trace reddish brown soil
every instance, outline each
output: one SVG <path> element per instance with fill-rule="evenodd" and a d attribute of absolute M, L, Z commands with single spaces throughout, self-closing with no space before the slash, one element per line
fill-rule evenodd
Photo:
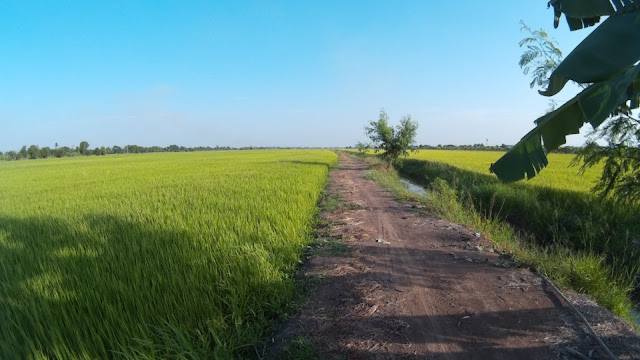
<path fill-rule="evenodd" d="M 301 270 L 307 276 L 314 275 L 323 279 L 299 315 L 290 321 L 276 338 L 269 357 L 277 358 L 289 341 L 295 337 L 302 336 L 314 342 L 321 359 L 539 359 L 573 358 L 565 348 L 570 347 L 594 359 L 606 358 L 579 320 L 538 276 L 525 269 L 514 268 L 509 258 L 495 253 L 490 242 L 467 228 L 430 216 L 417 205 L 400 203 L 378 185 L 364 178 L 366 167 L 362 161 L 341 155 L 340 165 L 331 173 L 328 194 L 341 195 L 344 201 L 341 208 L 321 214 L 327 223 L 323 236 L 338 239 L 349 247 L 349 251 L 331 255 L 332 251 L 315 251 Z M 631 326 L 582 296 L 569 294 L 619 359 L 640 359 L 640 339 Z"/>

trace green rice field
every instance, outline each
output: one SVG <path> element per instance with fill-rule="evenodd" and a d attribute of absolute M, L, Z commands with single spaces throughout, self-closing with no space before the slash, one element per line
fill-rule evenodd
<path fill-rule="evenodd" d="M 559 189 L 589 192 L 596 183 L 602 172 L 602 166 L 597 166 L 587 169 L 584 174 L 578 175 L 579 166 L 570 166 L 570 162 L 576 156 L 572 154 L 559 154 L 553 153 L 548 155 L 549 165 L 542 171 L 540 175 L 522 182 L 531 185 L 546 186 Z M 441 162 L 464 169 L 480 173 L 489 174 L 489 168 L 491 164 L 496 161 L 504 154 L 503 152 L 483 151 L 430 150 L 420 150 L 416 153 L 411 153 L 410 158 L 415 159 Z"/>
<path fill-rule="evenodd" d="M 338 160 L 333 152 L 322 150 L 270 150 L 128 155 L 0 162 L 0 359 L 90 359 L 101 358 L 184 359 L 241 357 L 254 351 L 252 346 L 265 334 L 271 320 L 287 308 L 294 290 L 292 275 L 303 249 L 310 239 L 318 202 L 327 180 L 328 168 Z"/>

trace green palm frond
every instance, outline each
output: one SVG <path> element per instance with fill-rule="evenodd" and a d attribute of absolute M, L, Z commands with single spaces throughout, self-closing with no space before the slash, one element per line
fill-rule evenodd
<path fill-rule="evenodd" d="M 545 167 L 548 163 L 546 152 L 554 150 L 566 142 L 566 136 L 570 134 L 577 134 L 582 126 L 588 122 L 595 128 L 615 112 L 620 105 L 640 96 L 640 66 L 634 66 L 622 74 L 608 81 L 593 84 L 558 109 L 539 118 L 536 122 L 537 126 L 527 134 L 510 150 L 495 163 L 491 165 L 490 171 L 496 174 L 500 180 L 510 182 L 533 177 Z"/>
<path fill-rule="evenodd" d="M 566 142 L 566 135 L 579 133 L 580 128 L 588 121 L 595 128 L 612 115 L 628 115 L 631 110 L 640 106 L 640 81 L 639 77 L 640 43 L 640 0 L 551 0 L 548 5 L 555 7 L 555 27 L 564 12 L 571 29 L 576 30 L 599 22 L 601 16 L 610 16 L 604 22 L 580 43 L 553 71 L 550 78 L 541 80 L 556 65 L 552 62 L 540 63 L 533 69 L 534 81 L 539 84 L 548 84 L 546 91 L 541 91 L 541 95 L 550 96 L 557 94 L 569 80 L 584 84 L 592 84 L 571 100 L 556 110 L 547 114 L 536 120 L 537 126 L 527 134 L 509 151 L 490 168 L 502 181 L 515 181 L 533 177 L 548 164 L 546 152 L 554 150 Z M 525 52 L 520 63 L 530 67 L 532 60 L 526 62 L 536 52 Z M 524 39 L 520 44 L 530 44 L 531 40 Z"/>
<path fill-rule="evenodd" d="M 565 59 L 552 74 L 547 90 L 539 92 L 546 96 L 552 96 L 560 92 L 569 79 L 581 83 L 591 83 L 608 80 L 623 72 L 640 60 L 640 11 L 636 10 L 611 16 L 605 21 L 577 46 Z"/>
<path fill-rule="evenodd" d="M 554 10 L 554 27 L 557 28 L 559 23 L 560 18 L 563 12 L 571 30 L 576 30 L 591 26 L 599 22 L 601 17 L 636 10 L 640 7 L 640 3 L 636 0 L 550 0 L 547 6 L 553 6 Z"/>

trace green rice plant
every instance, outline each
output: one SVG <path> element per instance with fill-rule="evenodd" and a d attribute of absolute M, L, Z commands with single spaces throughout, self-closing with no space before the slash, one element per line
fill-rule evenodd
<path fill-rule="evenodd" d="M 107 358 L 186 359 L 243 357 L 254 351 L 252 347 L 267 331 L 271 320 L 286 310 L 294 290 L 293 272 L 302 253 L 311 239 L 319 199 L 326 183 L 328 168 L 338 160 L 333 152 L 321 150 L 276 150 L 124 155 L 55 159 L 0 163 L 0 333 L 0 359 L 84 359 Z"/>
<path fill-rule="evenodd" d="M 277 360 L 320 360 L 316 352 L 314 343 L 310 340 L 299 336 L 292 340 L 290 344 L 286 347 L 282 355 Z"/>

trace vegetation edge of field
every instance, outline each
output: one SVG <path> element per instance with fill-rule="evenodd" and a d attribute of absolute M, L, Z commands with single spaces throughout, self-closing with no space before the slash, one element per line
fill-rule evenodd
<path fill-rule="evenodd" d="M 304 267 L 305 262 L 314 257 L 333 257 L 348 256 L 354 249 L 342 241 L 342 235 L 334 233 L 332 228 L 335 224 L 321 215 L 325 212 L 332 212 L 338 210 L 353 210 L 360 207 L 356 204 L 348 202 L 342 195 L 325 187 L 318 202 L 318 211 L 316 215 L 316 226 L 313 239 L 303 254 L 295 275 L 296 281 L 296 292 L 289 311 L 285 313 L 282 319 L 278 320 L 274 327 L 271 335 L 267 336 L 259 346 L 262 348 L 261 358 L 279 360 L 323 360 L 319 356 L 316 344 L 311 340 L 303 336 L 290 334 L 281 331 L 291 316 L 297 315 L 308 299 L 312 296 L 318 287 L 325 282 L 325 275 L 321 273 L 307 273 Z M 345 360 L 342 356 L 335 360 Z"/>

